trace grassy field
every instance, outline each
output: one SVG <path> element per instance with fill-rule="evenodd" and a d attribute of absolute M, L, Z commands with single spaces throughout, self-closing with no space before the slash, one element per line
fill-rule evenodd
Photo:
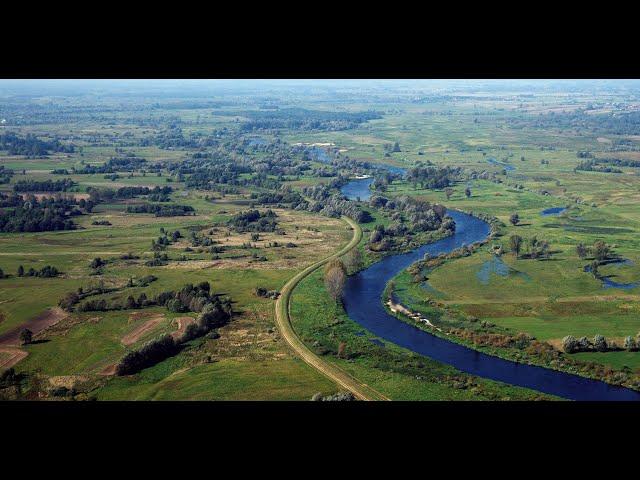
<path fill-rule="evenodd" d="M 16 367 L 34 385 L 78 384 L 86 399 L 308 399 L 315 393 L 332 394 L 339 388 L 292 355 L 273 326 L 273 301 L 255 296 L 255 287 L 277 290 L 302 268 L 335 251 L 351 235 L 337 219 L 275 207 L 284 235 L 265 233 L 254 241 L 249 233 L 237 233 L 225 225 L 232 215 L 250 207 L 250 194 L 269 190 L 242 185 L 234 195 L 190 188 L 176 176 L 120 172 L 114 181 L 106 175 L 53 175 L 51 170 L 102 164 L 115 156 L 134 154 L 154 163 L 183 161 L 188 155 L 211 148 L 160 147 L 152 140 L 175 123 L 186 138 L 223 139 L 244 121 L 243 111 L 262 108 L 262 97 L 230 105 L 162 108 L 140 98 L 133 109 L 120 99 L 101 100 L 108 108 L 103 120 L 81 115 L 69 119 L 26 122 L 11 126 L 11 131 L 74 142 L 74 154 L 54 153 L 42 159 L 0 152 L 0 166 L 17 171 L 9 183 L 0 184 L 0 192 L 10 192 L 17 181 L 69 178 L 77 183 L 69 194 L 85 195 L 89 187 L 172 186 L 171 203 L 194 206 L 197 214 L 181 218 L 125 213 L 129 201 L 97 204 L 92 214 L 77 217 L 77 231 L 0 234 L 0 267 L 9 277 L 0 280 L 0 336 L 55 306 L 66 293 L 100 284 L 122 289 L 103 297 L 118 301 L 143 292 L 149 296 L 187 284 L 208 280 L 215 292 L 232 297 L 236 314 L 232 323 L 220 329 L 220 338 L 193 341 L 179 355 L 128 378 L 112 378 L 102 372 L 130 349 L 159 334 L 176 330 L 176 316 L 163 309 L 147 309 L 148 317 L 134 318 L 131 311 L 74 313 L 40 335 Z M 615 111 L 636 101 L 626 93 L 555 94 L 543 91 L 529 96 L 506 91 L 422 101 L 415 91 L 392 97 L 338 96 L 327 103 L 317 91 L 306 99 L 281 97 L 283 106 L 345 112 L 380 111 L 384 117 L 339 130 L 280 128 L 247 136 L 303 144 L 329 144 L 351 159 L 410 168 L 420 162 L 463 167 L 467 178 L 454 184 L 451 199 L 441 190 L 423 189 L 406 181 L 394 181 L 385 196 L 408 195 L 443 204 L 448 208 L 494 216 L 504 223 L 503 234 L 468 257 L 456 259 L 427 272 L 428 281 L 417 283 L 405 271 L 394 280 L 402 302 L 437 319 L 443 312 L 428 305 L 430 300 L 514 334 L 522 332 L 558 347 L 564 335 L 592 337 L 599 333 L 616 342 L 639 333 L 640 288 L 608 288 L 583 269 L 592 259 L 578 257 L 575 246 L 603 240 L 626 262 L 601 266 L 599 274 L 619 283 L 640 282 L 640 169 L 621 166 L 622 174 L 576 171 L 579 151 L 589 151 L 596 158 L 640 159 L 640 137 L 585 128 L 543 127 L 528 122 L 552 111 L 558 114 L 595 104 L 590 113 Z M 393 399 L 527 399 L 543 397 L 534 392 L 474 378 L 389 344 L 380 347 L 328 299 L 318 272 L 303 281 L 293 296 L 292 313 L 297 331 L 310 346 L 325 352 L 326 358 Z M 225 248 L 219 255 L 193 247 L 184 238 L 167 247 L 168 266 L 145 267 L 161 228 L 201 234 Z M 547 260 L 516 258 L 509 250 L 510 235 L 548 240 L 553 255 Z M 640 352 L 575 353 L 572 358 L 620 368 L 640 369 Z M 364 237 L 360 245 L 367 265 L 380 257 L 366 250 L 367 237 L 377 223 L 388 227 L 393 221 L 371 208 L 375 222 L 363 225 Z M 332 180 L 307 170 L 284 183 L 296 189 Z M 17 277 L 18 267 L 40 269 L 49 264 L 63 272 L 56 278 Z M 152 329 L 128 346 L 121 339 L 154 315 L 160 319 Z M 127 282 L 151 275 L 159 277 L 147 287 L 126 287 Z M 98 276 L 89 265 L 96 256 L 109 261 Z M 265 157 L 265 153 L 232 152 L 238 161 Z M 560 215 L 542 216 L 541 211 L 553 207 L 569 207 Z M 339 343 L 346 343 L 346 358 L 337 358 Z M 401 151 L 389 154 L 387 145 L 397 142 Z M 511 214 L 519 213 L 520 225 L 509 224 Z M 493 256 L 493 246 L 505 250 L 500 259 Z M 44 96 L 37 101 L 43 104 L 59 100 Z M 70 105 L 82 106 L 82 99 L 67 99 Z M 107 220 L 110 227 L 91 224 Z M 127 253 L 139 258 L 121 259 Z"/>

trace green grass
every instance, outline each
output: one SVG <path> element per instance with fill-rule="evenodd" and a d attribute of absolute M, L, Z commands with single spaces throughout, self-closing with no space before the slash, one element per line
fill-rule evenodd
<path fill-rule="evenodd" d="M 273 362 L 257 362 L 229 359 L 223 359 L 214 363 L 195 366 L 187 370 L 177 370 L 168 376 L 160 375 L 161 381 L 156 381 L 155 370 L 159 370 L 163 367 L 153 367 L 137 378 L 116 378 L 98 392 L 96 398 L 100 400 L 283 400 L 309 400 L 314 393 L 330 394 L 336 391 L 334 383 L 320 375 L 299 359 L 286 359 Z"/>
<path fill-rule="evenodd" d="M 322 282 L 322 272 L 318 271 L 305 278 L 293 292 L 291 303 L 291 314 L 293 327 L 305 343 L 317 351 L 325 352 L 325 360 L 335 363 L 355 377 L 394 400 L 479 400 L 552 398 L 530 390 L 474 377 L 461 373 L 453 368 L 386 342 L 386 347 L 377 346 L 370 341 L 374 336 L 349 319 L 341 306 L 336 305 L 329 297 Z M 352 359 L 338 358 L 336 354 L 341 341 L 346 344 L 345 351 Z"/>

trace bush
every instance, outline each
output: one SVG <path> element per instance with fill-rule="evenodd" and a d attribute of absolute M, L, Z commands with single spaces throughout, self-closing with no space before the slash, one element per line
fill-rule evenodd
<path fill-rule="evenodd" d="M 635 351 L 638 347 L 638 346 L 635 340 L 631 336 L 627 336 L 624 340 L 624 348 L 630 351 Z"/>
<path fill-rule="evenodd" d="M 574 353 L 578 351 L 578 343 L 574 336 L 569 335 L 563 338 L 563 350 L 567 353 Z"/>
<path fill-rule="evenodd" d="M 601 335 L 595 335 L 594 340 L 593 339 L 594 348 L 598 351 L 602 352 L 606 352 L 608 350 L 609 346 L 607 341 L 605 337 Z"/>

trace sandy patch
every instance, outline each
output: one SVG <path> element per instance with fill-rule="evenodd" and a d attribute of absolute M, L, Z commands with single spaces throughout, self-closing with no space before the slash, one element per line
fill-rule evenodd
<path fill-rule="evenodd" d="M 170 335 L 176 340 L 180 338 L 185 332 L 188 325 L 196 323 L 196 319 L 192 317 L 179 317 L 175 319 L 177 326 L 177 330 Z"/>
<path fill-rule="evenodd" d="M 612 143 L 611 140 L 605 137 L 598 137 L 597 140 L 598 143 L 605 143 L 609 144 Z"/>
<path fill-rule="evenodd" d="M 117 367 L 117 365 L 115 364 L 112 364 L 108 365 L 99 372 L 100 375 L 107 376 L 111 376 L 115 375 Z"/>
<path fill-rule="evenodd" d="M 153 330 L 164 318 L 164 314 L 159 314 L 141 324 L 137 326 L 130 332 L 122 337 L 121 342 L 123 345 L 128 346 L 136 342 L 142 337 Z"/>

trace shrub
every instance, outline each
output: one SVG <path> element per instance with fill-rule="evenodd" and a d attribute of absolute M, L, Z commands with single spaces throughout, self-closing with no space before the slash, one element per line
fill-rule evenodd
<path fill-rule="evenodd" d="M 22 345 L 27 345 L 31 343 L 32 343 L 33 333 L 28 329 L 23 329 L 20 333 L 20 340 Z"/>
<path fill-rule="evenodd" d="M 593 342 L 594 346 L 594 348 L 598 351 L 603 352 L 607 351 L 609 347 L 607 341 L 605 337 L 601 335 L 595 335 Z"/>
<path fill-rule="evenodd" d="M 567 353 L 574 353 L 578 351 L 578 343 L 574 337 L 570 335 L 569 335 L 563 338 L 563 350 Z"/>
<path fill-rule="evenodd" d="M 627 336 L 624 340 L 624 348 L 628 350 L 632 351 L 637 349 L 637 344 L 635 340 L 631 336 Z"/>

